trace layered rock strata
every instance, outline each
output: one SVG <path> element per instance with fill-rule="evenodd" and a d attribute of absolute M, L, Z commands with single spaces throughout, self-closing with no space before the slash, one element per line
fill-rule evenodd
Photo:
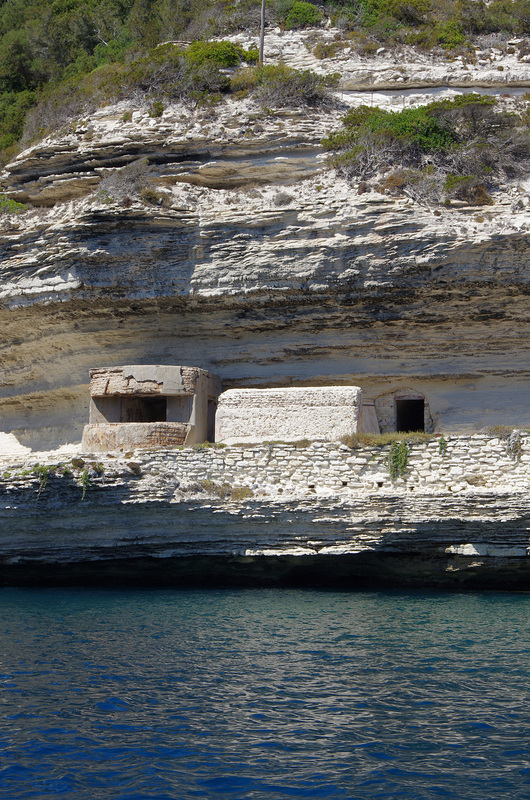
<path fill-rule="evenodd" d="M 67 461 L 52 474 L 27 462 L 12 465 L 0 477 L 0 581 L 5 584 L 138 583 L 175 586 L 207 583 L 261 585 L 326 585 L 356 588 L 374 585 L 442 586 L 458 588 L 530 588 L 528 487 L 530 480 L 530 442 L 527 435 L 510 441 L 476 436 L 441 439 L 411 445 L 404 475 L 392 481 L 388 470 L 389 446 L 356 449 L 324 442 L 302 447 L 284 444 L 243 447 L 187 449 L 155 453 L 135 453 L 124 459 L 104 458 Z"/>
<path fill-rule="evenodd" d="M 528 237 L 529 181 L 520 179 L 494 195 L 494 206 L 431 208 L 374 190 L 363 194 L 328 170 L 319 139 L 336 126 L 348 103 L 427 103 L 431 96 L 350 95 L 347 75 L 364 64 L 373 78 L 357 85 L 400 87 L 399 77 L 439 86 L 450 77 L 469 85 L 523 82 L 529 67 L 516 55 L 491 51 L 488 63 L 440 62 L 405 50 L 400 73 L 388 52 L 369 59 L 344 50 L 331 60 L 318 60 L 307 48 L 309 33 L 269 37 L 270 58 L 330 72 L 340 66 L 344 82 L 335 107 L 324 112 L 265 111 L 247 101 L 227 102 L 212 110 L 169 106 L 160 119 L 151 119 L 146 108 L 125 103 L 107 107 L 26 149 L 3 171 L 1 191 L 39 206 L 17 217 L 2 218 L 0 234 L 0 307 L 2 378 L 0 389 L 0 429 L 14 433 L 22 445 L 40 449 L 78 441 L 87 418 L 89 368 L 124 363 L 195 364 L 220 376 L 225 387 L 358 385 L 383 410 L 397 391 L 406 389 L 427 400 L 430 429 L 470 431 L 492 424 L 530 425 L 528 405 L 529 357 L 528 299 L 530 283 Z M 114 169 L 146 156 L 150 159 L 151 202 L 100 189 L 98 183 Z M 517 96 L 502 101 L 516 109 Z M 123 121 L 124 111 L 132 111 L 131 122 Z"/>

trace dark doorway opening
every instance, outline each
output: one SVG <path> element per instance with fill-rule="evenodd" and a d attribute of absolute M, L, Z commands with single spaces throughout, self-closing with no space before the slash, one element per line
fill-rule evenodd
<path fill-rule="evenodd" d="M 125 397 L 121 399 L 120 410 L 120 422 L 151 422 L 166 421 L 167 417 L 167 404 L 166 397 Z"/>
<path fill-rule="evenodd" d="M 424 399 L 404 399 L 396 400 L 396 432 L 424 431 Z"/>
<path fill-rule="evenodd" d="M 217 405 L 217 400 L 208 398 L 207 435 L 207 442 L 215 442 L 215 417 Z"/>

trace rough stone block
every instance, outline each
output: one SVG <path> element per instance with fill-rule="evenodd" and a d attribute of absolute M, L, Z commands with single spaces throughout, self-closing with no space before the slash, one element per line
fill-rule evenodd
<path fill-rule="evenodd" d="M 305 439 L 336 441 L 357 431 L 361 401 L 361 389 L 357 387 L 297 387 L 286 389 L 232 389 L 220 395 L 216 418 L 216 440 L 227 443 L 264 441 L 277 439 L 289 441 Z"/>

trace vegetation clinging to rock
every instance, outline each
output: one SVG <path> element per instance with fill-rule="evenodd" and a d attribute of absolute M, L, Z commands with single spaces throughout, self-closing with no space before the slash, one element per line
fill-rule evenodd
<path fill-rule="evenodd" d="M 338 84 L 339 75 L 324 76 L 318 75 L 310 70 L 297 70 L 282 64 L 251 68 L 247 68 L 235 73 L 231 81 L 231 88 L 233 92 L 244 94 L 252 93 L 255 99 L 264 107 L 323 107 L 331 105 L 333 101 L 329 90 Z"/>
<path fill-rule="evenodd" d="M 4 195 L 0 195 L 0 216 L 15 214 L 21 213 L 26 210 L 26 206 Z"/>
<path fill-rule="evenodd" d="M 322 17 L 320 10 L 312 3 L 301 0 L 294 0 L 285 18 L 285 28 L 290 29 L 316 25 L 321 21 Z"/>
<path fill-rule="evenodd" d="M 374 433 L 357 433 L 346 436 L 341 439 L 342 443 L 351 448 L 356 449 L 360 447 L 383 447 L 393 443 L 402 441 L 404 436 L 409 444 L 421 444 L 426 443 L 434 439 L 434 434 L 419 431 L 415 432 L 401 433 L 396 432 Z"/>
<path fill-rule="evenodd" d="M 350 181 L 357 176 L 364 180 L 379 177 L 378 189 L 391 193 L 405 192 L 419 200 L 435 201 L 457 199 L 473 204 L 487 204 L 491 202 L 489 192 L 499 180 L 514 177 L 526 169 L 530 158 L 530 130 L 524 117 L 499 110 L 494 98 L 469 93 L 450 100 L 436 101 L 425 106 L 396 112 L 364 106 L 351 110 L 343 119 L 343 127 L 323 140 L 324 147 L 333 153 L 329 162 Z"/>
<path fill-rule="evenodd" d="M 227 77 L 219 74 L 219 68 L 235 65 L 242 54 L 234 43 L 207 41 L 243 30 L 258 36 L 261 0 L 242 0 L 237 5 L 209 0 L 11 0 L 0 3 L 0 152 L 4 161 L 12 156 L 21 137 L 27 112 L 38 103 L 38 112 L 31 117 L 26 138 L 38 136 L 47 129 L 54 130 L 71 117 L 102 102 L 139 91 L 160 91 L 167 96 L 200 99 L 204 93 L 209 95 L 227 90 Z M 523 36 L 530 34 L 530 0 L 442 0 L 436 4 L 431 0 L 325 0 L 321 5 L 303 0 L 270 0 L 266 7 L 267 26 L 279 25 L 286 29 L 318 26 L 329 20 L 339 28 L 338 41 L 315 44 L 315 53 L 324 58 L 336 54 L 341 47 L 351 47 L 366 55 L 373 55 L 381 44 L 388 46 L 410 44 L 429 49 L 437 47 L 444 51 L 465 50 L 479 36 L 496 36 L 495 47 L 505 47 L 502 37 Z M 181 51 L 163 67 L 156 50 L 169 42 L 181 44 L 192 41 L 187 61 Z M 522 59 L 530 52 L 530 43 L 524 39 L 510 49 Z M 256 50 L 246 52 L 244 60 L 254 63 Z"/>
<path fill-rule="evenodd" d="M 41 136 L 64 125 L 74 117 L 91 112 L 104 103 L 134 96 L 149 101 L 153 116 L 159 116 L 163 111 L 163 99 L 167 102 L 183 99 L 199 103 L 206 97 L 217 96 L 230 90 L 230 80 L 223 70 L 227 62 L 232 64 L 244 59 L 255 61 L 255 51 L 245 51 L 229 42 L 205 43 L 198 42 L 184 50 L 170 43 L 156 48 L 126 63 L 115 63 L 104 65 L 87 75 L 71 77 L 57 86 L 51 85 L 42 92 L 38 106 L 29 112 L 25 127 L 25 139 L 30 140 Z"/>

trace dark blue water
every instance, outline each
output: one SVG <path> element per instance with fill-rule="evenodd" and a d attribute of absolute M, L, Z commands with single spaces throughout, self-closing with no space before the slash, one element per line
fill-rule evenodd
<path fill-rule="evenodd" d="M 449 798 L 485 800 L 530 797 L 530 709 L 529 596 L 504 594 L 329 593 L 314 591 L 185 591 L 11 590 L 0 590 L 0 673 L 1 699 L 0 744 L 0 798 L 110 798 L 117 800 L 211 798 L 273 800 L 277 798 Z"/>

